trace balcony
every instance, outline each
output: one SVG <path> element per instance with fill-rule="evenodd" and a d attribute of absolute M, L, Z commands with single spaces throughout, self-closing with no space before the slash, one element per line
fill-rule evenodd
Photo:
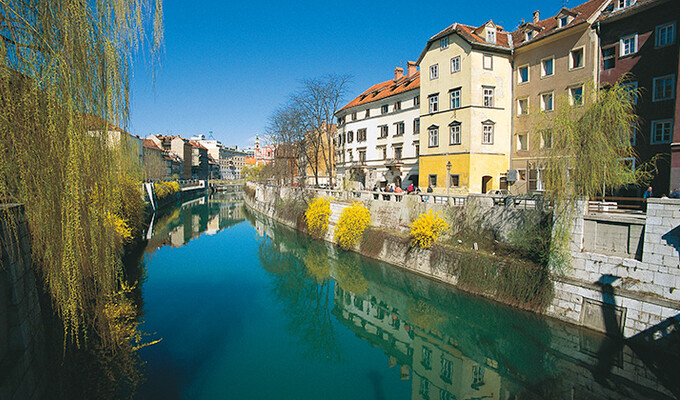
<path fill-rule="evenodd" d="M 395 158 L 389 158 L 385 159 L 385 165 L 389 167 L 389 166 L 400 167 L 404 165 L 403 161 L 400 156 Z"/>

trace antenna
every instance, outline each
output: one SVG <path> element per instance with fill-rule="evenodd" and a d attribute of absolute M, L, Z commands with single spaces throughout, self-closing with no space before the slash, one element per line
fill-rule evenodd
<path fill-rule="evenodd" d="M 209 134 L 208 139 L 215 140 L 214 136 L 213 135 L 213 131 L 209 131 Z"/>

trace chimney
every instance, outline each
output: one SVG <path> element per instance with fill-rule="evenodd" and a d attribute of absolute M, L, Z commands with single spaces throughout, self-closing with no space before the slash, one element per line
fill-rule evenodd
<path fill-rule="evenodd" d="M 533 16 L 533 23 L 535 23 L 539 22 L 540 18 L 540 13 L 537 9 L 537 11 L 534 11 Z"/>
<path fill-rule="evenodd" d="M 415 62 L 411 61 L 408 61 L 407 64 L 407 76 L 410 77 L 414 75 L 417 71 L 417 67 Z"/>
<path fill-rule="evenodd" d="M 400 79 L 404 76 L 404 72 L 403 68 L 397 67 L 395 69 L 394 75 L 395 74 L 394 80 L 396 81 Z"/>

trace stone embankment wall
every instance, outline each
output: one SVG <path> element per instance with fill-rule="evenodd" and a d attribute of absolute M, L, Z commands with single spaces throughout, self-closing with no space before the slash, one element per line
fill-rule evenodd
<path fill-rule="evenodd" d="M 626 338 L 641 335 L 653 340 L 667 335 L 671 329 L 677 329 L 680 313 L 680 213 L 680 200 L 670 199 L 648 199 L 646 218 L 643 214 L 635 221 L 629 216 L 603 215 L 595 219 L 588 215 L 588 205 L 580 201 L 572 217 L 571 240 L 572 266 L 563 274 L 555 277 L 555 299 L 547 313 L 563 320 L 616 334 L 620 330 Z M 627 226 L 636 234 L 609 238 L 606 242 L 623 244 L 595 251 L 592 243 L 593 231 L 605 226 L 605 232 L 615 232 L 621 229 L 611 230 L 611 225 Z M 626 247 L 625 242 L 637 237 L 634 251 L 615 251 Z M 619 326 L 606 326 L 608 316 Z M 644 225 L 641 234 L 638 225 Z"/>
<path fill-rule="evenodd" d="M 45 397 L 46 347 L 35 275 L 32 266 L 30 238 L 22 205 L 8 205 L 4 210 L 15 214 L 18 225 L 10 227 L 0 221 L 1 260 L 0 265 L 0 400 L 14 400 L 39 399 Z"/>

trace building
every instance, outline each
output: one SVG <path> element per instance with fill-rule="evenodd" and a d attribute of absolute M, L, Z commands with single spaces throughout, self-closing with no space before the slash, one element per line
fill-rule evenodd
<path fill-rule="evenodd" d="M 452 188 L 451 193 L 482 192 L 502 187 L 510 163 L 512 98 L 512 35 L 490 21 L 483 25 L 476 27 L 455 23 L 429 39 L 416 64 L 420 67 L 420 132 L 419 187 L 431 186 L 438 193 Z"/>
<path fill-rule="evenodd" d="M 539 11 L 535 11 L 531 22 L 521 24 L 512 35 L 514 48 L 513 80 L 513 125 L 511 169 L 507 176 L 510 191 L 515 194 L 526 194 L 544 190 L 543 175 L 545 155 L 552 143 L 552 132 L 547 129 L 538 133 L 535 128 L 541 126 L 540 119 L 551 115 L 558 106 L 577 106 L 585 103 L 584 94 L 588 85 L 595 85 L 598 75 L 599 46 L 597 34 L 592 25 L 610 0 L 590 0 L 571 9 L 563 8 L 554 16 L 541 20 Z"/>
<path fill-rule="evenodd" d="M 630 87 L 639 91 L 636 100 L 636 112 L 639 118 L 637 126 L 631 127 L 630 138 L 639 157 L 638 163 L 649 161 L 655 154 L 667 154 L 657 164 L 658 174 L 651 184 L 656 195 L 668 194 L 675 188 L 680 187 L 680 129 L 676 122 L 680 116 L 677 99 L 679 70 L 678 21 L 680 17 L 680 3 L 676 0 L 639 0 L 635 1 L 614 1 L 603 13 L 597 23 L 600 39 L 600 85 L 605 86 L 613 83 L 626 74 L 630 74 L 628 78 Z M 633 193 L 626 193 L 640 197 L 644 188 L 635 188 Z"/>
<path fill-rule="evenodd" d="M 392 184 L 405 187 L 412 183 L 418 186 L 419 176 L 418 155 L 419 151 L 420 109 L 420 75 L 414 62 L 409 62 L 406 76 L 402 68 L 395 68 L 394 78 L 371 87 L 351 101 L 336 113 L 338 124 L 336 140 L 337 181 L 347 180 L 357 182 L 355 185 L 371 188 L 375 185 L 382 186 Z"/>
<path fill-rule="evenodd" d="M 188 141 L 192 147 L 192 178 L 201 180 L 208 179 L 210 175 L 210 169 L 208 157 L 208 153 L 207 148 L 198 143 L 194 141 Z"/>
<path fill-rule="evenodd" d="M 164 157 L 164 151 L 159 147 L 150 139 L 143 139 L 143 162 L 145 177 L 148 180 L 163 180 L 170 179 L 172 173 L 171 162 Z"/>
<path fill-rule="evenodd" d="M 156 145 L 164 150 L 174 154 L 178 158 L 181 160 L 182 164 L 181 170 L 177 177 L 179 179 L 192 179 L 192 147 L 189 141 L 178 136 L 150 135 L 147 139 L 152 140 Z M 176 175 L 173 172 L 173 177 Z"/>
<path fill-rule="evenodd" d="M 209 170 L 209 179 L 220 179 L 221 175 L 220 172 L 220 168 L 219 161 L 215 159 L 209 154 L 207 156 L 208 160 Z"/>
<path fill-rule="evenodd" d="M 307 132 L 304 139 L 305 149 L 304 154 L 300 154 L 298 163 L 301 167 L 307 185 L 327 185 L 331 183 L 331 177 L 336 164 L 335 149 L 333 141 L 337 131 L 337 125 L 333 124 L 326 126 L 325 124 L 318 129 Z"/>
<path fill-rule="evenodd" d="M 255 159 L 256 165 L 265 164 L 270 164 L 274 160 L 276 147 L 273 145 L 261 145 L 260 141 L 259 136 L 256 136 L 252 157 Z"/>
<path fill-rule="evenodd" d="M 238 149 L 238 145 L 233 147 L 225 147 L 223 152 L 224 158 L 220 158 L 220 163 L 222 167 L 222 179 L 231 180 L 237 180 L 241 179 L 242 168 L 245 165 L 246 153 Z"/>

